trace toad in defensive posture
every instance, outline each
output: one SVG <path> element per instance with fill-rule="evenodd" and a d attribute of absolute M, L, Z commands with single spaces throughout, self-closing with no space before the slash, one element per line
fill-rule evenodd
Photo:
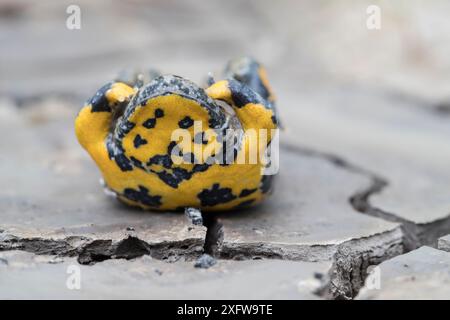
<path fill-rule="evenodd" d="M 144 85 L 141 77 L 136 81 L 114 81 L 103 86 L 84 106 L 77 117 L 75 124 L 76 135 L 80 143 L 87 151 L 101 170 L 106 186 L 122 202 L 147 209 L 158 210 L 174 210 L 193 207 L 205 210 L 224 210 L 249 206 L 261 202 L 271 190 L 272 175 L 264 175 L 265 164 L 259 155 L 265 153 L 273 137 L 273 129 L 277 129 L 277 117 L 275 113 L 273 97 L 263 68 L 251 58 L 240 58 L 230 62 L 225 73 L 227 79 L 213 83 L 205 90 L 188 80 L 174 75 L 161 76 L 154 73 L 150 82 Z M 259 139 L 257 162 L 237 163 L 236 159 L 249 154 L 252 148 L 251 136 L 244 133 L 253 130 L 267 129 L 267 141 Z M 174 132 L 181 128 L 190 134 L 190 140 L 174 138 Z M 205 149 L 218 151 L 205 158 Z"/>

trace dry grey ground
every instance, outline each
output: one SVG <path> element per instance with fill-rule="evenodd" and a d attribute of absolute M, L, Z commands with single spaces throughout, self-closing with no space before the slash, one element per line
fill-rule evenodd
<path fill-rule="evenodd" d="M 25 1 L 7 1 L 0 4 L 0 39 L 4 39 L 0 54 L 0 298 L 271 298 L 308 299 L 335 298 L 348 299 L 409 298 L 450 299 L 450 263 L 449 240 L 450 228 L 450 109 L 447 102 L 450 76 L 449 46 L 450 23 L 446 17 L 450 4 L 444 1 L 376 2 L 382 9 L 382 30 L 370 31 L 365 28 L 367 1 L 253 1 L 247 2 L 183 1 L 168 3 L 164 1 L 140 2 L 78 1 L 82 11 L 82 30 L 70 31 L 65 28 L 67 3 L 44 1 L 32 5 Z M 280 172 L 273 197 L 261 207 L 245 212 L 223 213 L 207 228 L 189 224 L 183 214 L 142 212 L 119 205 L 101 191 L 97 168 L 75 141 L 72 122 L 83 101 L 119 70 L 131 66 L 155 67 L 201 82 L 210 70 L 217 75 L 227 58 L 249 53 L 266 64 L 279 100 L 279 109 L 286 129 L 281 136 Z M 67 267 L 73 264 L 81 267 L 82 290 L 70 290 L 66 288 Z M 194 262 L 205 249 L 217 255 L 217 264 L 208 269 L 194 268 Z M 379 288 L 372 285 L 378 271 L 381 280 Z M 364 281 L 370 269 L 374 270 L 365 286 Z"/>

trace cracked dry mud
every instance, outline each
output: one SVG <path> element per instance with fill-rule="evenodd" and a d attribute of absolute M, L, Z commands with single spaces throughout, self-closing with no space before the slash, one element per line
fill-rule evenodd
<path fill-rule="evenodd" d="M 378 284 L 371 278 L 372 274 L 366 279 L 366 285 L 358 294 L 357 299 L 432 299 L 434 300 L 443 299 L 447 300 L 450 296 L 450 253 L 425 246 L 408 253 L 384 262 L 379 265 L 380 283 Z"/>
<path fill-rule="evenodd" d="M 94 165 L 77 144 L 73 135 L 71 109 L 65 109 L 56 102 L 52 108 L 49 102 L 45 108 L 37 106 L 25 110 L 3 106 L 4 120 L 1 124 L 0 135 L 5 135 L 14 128 L 21 133 L 11 137 L 2 159 L 1 173 L 5 184 L 1 194 L 1 221 L 0 246 L 1 250 L 21 250 L 33 253 L 77 258 L 79 263 L 91 264 L 113 258 L 130 259 L 145 255 L 161 260 L 174 261 L 191 261 L 201 255 L 207 228 L 188 223 L 188 219 L 181 213 L 159 213 L 145 212 L 124 207 L 104 194 L 98 183 L 99 175 Z M 402 236 L 399 225 L 362 215 L 355 211 L 348 200 L 349 196 L 371 185 L 371 178 L 342 166 L 338 166 L 328 157 L 299 149 L 282 148 L 281 169 L 274 196 L 264 205 L 253 210 L 222 214 L 217 217 L 223 226 L 223 241 L 216 254 L 218 258 L 247 260 L 267 258 L 314 262 L 330 262 L 339 247 L 349 245 L 364 252 L 366 263 L 371 264 L 402 252 Z M 42 118 L 36 123 L 35 114 Z"/>
<path fill-rule="evenodd" d="M 318 96 L 314 93 L 304 97 L 305 106 L 297 109 L 292 108 L 285 110 L 289 118 L 294 117 L 301 122 L 293 128 L 293 133 L 287 138 L 293 141 L 299 136 L 303 137 L 302 142 L 311 147 L 321 146 L 321 148 L 347 159 L 374 172 L 382 183 L 371 191 L 375 193 L 368 199 L 356 199 L 355 206 L 368 214 L 402 224 L 406 238 L 407 248 L 412 249 L 424 244 L 435 246 L 437 238 L 448 233 L 450 228 L 449 205 L 448 201 L 450 172 L 447 170 L 450 151 L 448 144 L 450 133 L 449 118 L 443 117 L 424 109 L 414 109 L 407 104 L 369 91 L 361 92 L 347 88 L 335 89 L 327 96 Z M 336 114 L 332 107 L 333 103 L 341 105 L 340 114 Z M 314 99 L 314 105 L 306 103 Z M 302 119 L 315 119 L 312 121 L 302 121 Z M 366 112 L 361 113 L 362 104 Z M 369 207 L 364 200 L 369 200 Z M 334 139 L 328 139 L 331 134 Z M 329 130 L 320 130 L 325 127 Z"/>
<path fill-rule="evenodd" d="M 413 18 L 428 26 L 431 18 L 448 12 L 449 4 L 410 6 L 407 11 L 383 6 L 392 18 L 382 27 L 393 32 L 369 34 L 359 28 L 362 14 L 371 0 L 349 6 L 347 1 L 337 2 L 332 10 L 316 1 L 303 2 L 298 10 L 279 2 L 210 2 L 200 5 L 173 2 L 175 8 L 156 3 L 151 9 L 120 3 L 78 1 L 86 13 L 82 32 L 71 32 L 59 27 L 61 7 L 49 1 L 28 7 L 19 21 L 24 27 L 11 29 L 8 19 L 0 19 L 0 33 L 9 40 L 1 52 L 0 111 L 0 298 L 300 298 L 311 299 L 450 298 L 449 284 L 450 184 L 450 118 L 448 114 L 448 56 L 436 43 L 449 43 L 446 32 L 430 32 L 419 26 L 404 29 Z M 261 207 L 248 211 L 224 213 L 210 218 L 203 227 L 190 224 L 182 213 L 155 213 L 129 209 L 109 198 L 100 190 L 98 170 L 75 141 L 72 122 L 83 100 L 124 66 L 154 66 L 198 80 L 209 71 L 218 69 L 227 59 L 246 52 L 266 63 L 277 95 L 285 131 L 281 138 L 280 172 L 273 197 Z M 66 289 L 67 267 L 73 264 L 81 267 L 83 283 L 80 291 Z M 215 256 L 217 263 L 206 270 L 193 267 L 204 251 Z M 375 289 L 367 273 L 378 264 L 381 278 L 380 290 Z M 122 32 L 118 19 L 129 24 L 133 32 Z M 46 25 L 40 29 L 42 12 L 46 12 Z M 391 46 L 399 40 L 404 46 Z M 23 50 L 24 39 L 29 47 Z"/>
<path fill-rule="evenodd" d="M 78 262 L 72 258 L 55 261 L 53 257 L 35 255 L 17 251 L 0 252 L 0 258 L 9 262 L 7 266 L 2 265 L 0 259 L 0 282 L 10 290 L 0 290 L 0 298 L 14 298 L 19 299 L 32 297 L 37 295 L 42 298 L 95 299 L 115 299 L 119 298 L 134 299 L 200 299 L 205 298 L 230 299 L 245 299 L 249 297 L 256 299 L 318 299 L 311 291 L 321 285 L 314 275 L 318 272 L 326 273 L 328 267 L 327 263 L 313 263 L 272 260 L 260 261 L 229 261 L 221 260 L 211 269 L 196 269 L 188 262 L 167 263 L 145 256 L 130 261 L 110 260 L 91 266 L 81 266 L 82 284 L 81 290 L 68 290 L 66 286 L 67 276 L 67 267 Z M 265 290 L 254 290 L 260 287 L 261 276 L 268 273 L 272 275 L 265 283 Z M 19 284 L 27 284 L 26 291 Z"/>
<path fill-rule="evenodd" d="M 216 297 L 228 297 L 236 293 L 231 285 L 222 290 L 216 289 L 233 279 L 238 283 L 243 275 L 235 275 L 240 266 L 259 277 L 273 276 L 273 297 L 312 298 L 314 293 L 323 297 L 353 298 L 363 284 L 368 267 L 403 253 L 411 243 L 400 219 L 393 223 L 381 216 L 375 217 L 370 211 L 375 210 L 368 202 L 373 192 L 386 192 L 387 182 L 370 172 L 335 156 L 307 149 L 289 140 L 289 131 L 282 138 L 280 172 L 273 197 L 263 206 L 247 211 L 220 214 L 217 218 L 222 226 L 223 238 L 215 253 L 220 262 L 212 270 L 225 270 L 218 279 L 194 271 L 193 260 L 201 255 L 207 229 L 189 223 L 182 213 L 149 213 L 124 207 L 106 196 L 99 186 L 97 169 L 77 145 L 72 130 L 73 108 L 65 107 L 59 101 L 50 101 L 24 110 L 2 103 L 0 135 L 9 138 L 2 154 L 1 222 L 0 249 L 5 252 L 2 256 L 2 284 L 0 291 L 6 298 L 11 291 L 9 283 L 28 283 L 38 273 L 49 276 L 58 270 L 65 277 L 64 268 L 70 263 L 92 264 L 111 259 L 138 259 L 132 263 L 122 260 L 102 266 L 105 262 L 82 270 L 93 275 L 102 273 L 102 278 L 83 293 L 74 294 L 56 283 L 43 291 L 30 291 L 28 297 L 42 294 L 49 297 L 60 294 L 69 297 L 115 297 L 103 292 L 108 273 L 117 268 L 132 270 L 137 264 L 141 269 L 152 268 L 161 270 L 162 283 L 168 295 L 177 293 L 177 285 L 165 278 L 167 272 L 175 272 L 196 288 L 198 281 L 198 297 L 206 297 L 217 291 Z M 23 255 L 14 250 L 20 250 L 35 254 L 62 257 L 63 261 L 59 268 L 44 259 L 29 263 L 27 259 L 37 259 L 32 255 Z M 121 285 L 131 287 L 140 280 L 125 274 Z M 267 261 L 254 261 L 266 258 L 296 262 L 281 261 L 266 267 Z M 251 284 L 253 294 L 261 284 L 255 280 Z M 446 237 L 438 241 L 444 251 Z M 146 255 L 152 256 L 154 260 L 138 258 Z M 254 260 L 243 263 L 229 260 Z M 314 276 L 314 272 L 321 274 L 320 281 Z M 161 261 L 175 262 L 176 267 Z M 14 129 L 18 134 L 7 136 Z M 17 297 L 27 297 L 17 291 Z M 180 292 L 178 298 L 188 297 Z M 283 291 L 284 283 L 290 288 Z M 363 214 L 354 209 L 369 213 Z M 144 297 L 157 297 L 149 294 Z M 249 292 L 249 296 L 258 297 Z"/>
<path fill-rule="evenodd" d="M 217 214 L 212 220 L 217 223 L 206 224 L 208 228 L 191 224 L 183 213 L 155 213 L 131 209 L 106 196 L 99 185 L 99 174 L 95 166 L 75 141 L 72 124 L 75 109 L 60 102 L 49 100 L 44 103 L 23 109 L 3 103 L 1 107 L 0 136 L 9 138 L 1 157 L 2 188 L 0 194 L 0 212 L 1 218 L 0 249 L 5 252 L 2 256 L 2 282 L 19 281 L 26 283 L 37 273 L 52 275 L 58 269 L 65 278 L 64 267 L 73 263 L 91 266 L 81 269 L 92 275 L 102 274 L 102 278 L 86 290 L 85 297 L 99 297 L 113 269 L 153 268 L 161 271 L 162 285 L 169 295 L 172 289 L 174 297 L 187 298 L 186 293 L 176 293 L 178 286 L 166 278 L 167 273 L 176 273 L 197 288 L 195 297 L 207 297 L 218 290 L 214 297 L 229 297 L 236 293 L 233 285 L 222 287 L 230 281 L 241 282 L 240 268 L 262 278 L 270 275 L 273 295 L 263 291 L 260 297 L 321 298 L 354 298 L 363 284 L 368 268 L 403 253 L 407 247 L 408 242 L 401 224 L 358 212 L 353 199 L 358 198 L 359 205 L 365 206 L 363 211 L 372 210 L 368 200 L 381 180 L 368 171 L 335 156 L 305 148 L 288 140 L 290 132 L 283 134 L 280 157 L 280 173 L 276 182 L 276 192 L 264 205 L 251 210 Z M 193 268 L 194 262 L 203 252 L 208 229 L 218 242 L 212 253 L 220 261 L 204 274 Z M 41 293 L 50 296 L 58 294 L 69 297 L 82 297 L 83 293 L 74 294 L 55 284 Z M 57 257 L 63 260 L 58 268 L 44 259 L 36 260 L 33 254 Z M 123 275 L 122 285 L 132 287 L 138 280 L 132 275 Z M 256 293 L 263 284 L 249 279 L 253 294 L 249 293 L 248 297 L 257 297 Z M 1 285 L 0 293 L 7 296 L 11 286 Z M 209 274 L 221 271 L 221 276 L 217 279 Z M 156 297 L 155 293 L 148 293 L 145 297 Z M 25 251 L 32 255 L 24 255 L 16 250 Z M 103 293 L 109 298 L 116 295 Z M 118 262 L 105 262 L 113 258 Z M 8 135 L 13 130 L 19 134 Z M 152 257 L 146 260 L 142 256 Z"/>

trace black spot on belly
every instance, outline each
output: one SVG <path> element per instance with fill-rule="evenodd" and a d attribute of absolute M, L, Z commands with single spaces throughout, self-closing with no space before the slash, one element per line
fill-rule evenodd
<path fill-rule="evenodd" d="M 193 173 L 199 172 L 203 172 L 207 170 L 209 168 L 209 164 L 205 163 L 201 164 L 195 164 L 192 170 Z"/>
<path fill-rule="evenodd" d="M 178 123 L 180 128 L 185 129 L 186 129 L 190 127 L 194 124 L 194 121 L 188 116 L 186 116 L 186 117 L 179 121 Z"/>
<path fill-rule="evenodd" d="M 158 172 L 154 171 L 152 172 L 156 173 L 161 180 L 168 185 L 176 189 L 181 182 L 191 179 L 193 172 L 191 172 L 183 168 L 179 168 L 175 167 L 168 171 L 166 170 L 160 171 Z"/>
<path fill-rule="evenodd" d="M 183 168 L 173 168 L 172 171 L 173 171 L 173 175 L 177 177 L 180 181 L 184 180 L 188 180 L 192 177 L 192 173 L 187 170 Z"/>
<path fill-rule="evenodd" d="M 147 163 L 148 166 L 154 165 L 161 165 L 166 168 L 168 169 L 171 168 L 171 167 L 173 163 L 171 159 L 170 155 L 156 155 L 152 157 L 151 157 Z"/>
<path fill-rule="evenodd" d="M 202 206 L 214 206 L 222 203 L 226 203 L 237 198 L 232 192 L 231 188 L 220 188 L 220 185 L 217 183 L 212 185 L 212 189 L 203 189 L 197 196 L 200 200 Z"/>
<path fill-rule="evenodd" d="M 161 180 L 168 185 L 176 189 L 181 181 L 183 180 L 180 178 L 166 171 L 162 171 L 156 173 Z"/>
<path fill-rule="evenodd" d="M 143 145 L 147 144 L 147 140 L 146 140 L 143 138 L 138 134 L 137 134 L 134 140 L 134 146 L 135 148 L 139 148 L 142 144 Z"/>
<path fill-rule="evenodd" d="M 150 118 L 146 120 L 143 124 L 144 127 L 148 129 L 154 128 L 156 124 L 156 119 L 154 118 Z"/>
<path fill-rule="evenodd" d="M 245 197 L 255 192 L 258 189 L 243 189 L 239 195 L 240 198 Z"/>
<path fill-rule="evenodd" d="M 149 190 L 143 186 L 139 186 L 139 190 L 137 190 L 130 188 L 126 188 L 124 191 L 123 196 L 130 200 L 149 206 L 154 207 L 159 207 L 161 204 L 161 196 L 153 196 L 149 194 Z"/>
<path fill-rule="evenodd" d="M 171 158 L 171 152 L 178 152 L 182 157 L 183 154 L 177 145 L 173 140 L 168 146 L 168 154 L 158 154 L 151 157 L 145 165 L 135 158 L 131 157 L 131 161 L 135 167 L 138 167 L 146 171 L 157 175 L 159 179 L 169 186 L 176 189 L 181 182 L 191 179 L 195 173 L 206 171 L 210 165 L 205 163 L 203 164 L 194 164 L 192 170 L 189 170 L 175 166 Z M 186 160 L 196 162 L 195 155 L 191 153 L 184 154 Z M 162 169 L 154 166 L 157 165 L 164 167 Z"/>
<path fill-rule="evenodd" d="M 158 108 L 155 110 L 155 116 L 156 118 L 160 118 L 164 116 L 164 111 L 162 109 Z"/>

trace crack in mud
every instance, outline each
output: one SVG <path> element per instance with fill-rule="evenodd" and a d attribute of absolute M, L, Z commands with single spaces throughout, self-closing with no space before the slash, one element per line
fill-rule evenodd
<path fill-rule="evenodd" d="M 180 241 L 168 241 L 157 243 L 149 243 L 133 235 L 117 241 L 109 239 L 94 239 L 78 236 L 67 237 L 62 239 L 22 238 L 7 234 L 4 230 L 0 230 L 0 251 L 13 250 L 21 250 L 41 255 L 53 255 L 63 257 L 77 257 L 79 263 L 89 265 L 109 259 L 133 259 L 147 254 L 155 259 L 171 262 L 180 260 L 193 261 L 205 253 L 215 258 L 242 260 L 270 258 L 275 259 L 301 261 L 317 261 L 332 260 L 332 266 L 327 276 L 322 279 L 323 286 L 316 293 L 322 297 L 330 299 L 353 299 L 364 284 L 369 266 L 375 265 L 411 250 L 420 245 L 436 242 L 439 237 L 450 232 L 450 217 L 424 225 L 418 225 L 375 207 L 370 204 L 370 197 L 384 190 L 388 184 L 386 180 L 371 172 L 354 165 L 343 159 L 334 155 L 286 144 L 281 144 L 282 149 L 324 159 L 338 167 L 370 178 L 371 182 L 366 189 L 349 196 L 349 201 L 355 211 L 388 221 L 399 223 L 401 230 L 395 229 L 361 238 L 352 239 L 337 245 L 279 245 L 267 243 L 224 243 L 224 231 L 219 219 L 215 214 L 202 215 L 203 223 L 207 230 L 204 241 L 197 239 L 187 239 Z M 399 231 L 403 237 L 401 242 L 397 241 Z"/>
<path fill-rule="evenodd" d="M 20 238 L 9 234 L 3 235 L 0 234 L 0 251 L 20 250 L 40 255 L 52 255 L 60 257 L 77 257 L 77 261 L 81 264 L 90 265 L 110 259 L 123 259 L 130 260 L 144 255 L 148 255 L 156 259 L 170 262 L 174 262 L 183 259 L 188 261 L 193 260 L 203 252 L 203 243 L 197 239 L 187 239 L 180 241 L 169 241 L 157 243 L 149 243 L 132 235 L 118 241 L 114 241 L 110 239 L 91 239 L 84 237 L 69 237 L 61 239 L 45 239 L 36 237 L 32 238 Z"/>
<path fill-rule="evenodd" d="M 207 229 L 204 245 L 204 253 L 211 255 L 213 257 L 218 257 L 222 248 L 223 244 L 224 236 L 224 230 L 222 224 L 216 215 L 210 213 L 203 216 L 203 224 Z"/>
<path fill-rule="evenodd" d="M 367 249 L 367 243 L 362 246 L 356 246 L 354 242 L 358 242 L 363 239 L 355 239 L 339 246 L 333 257 L 333 264 L 329 274 L 328 283 L 317 293 L 322 297 L 334 299 L 352 299 L 356 296 L 363 285 L 368 274 L 367 270 L 369 266 L 378 264 L 395 256 L 406 253 L 423 245 L 428 245 L 436 247 L 438 238 L 450 233 L 450 216 L 425 224 L 416 224 L 379 208 L 372 206 L 370 202 L 370 196 L 381 192 L 389 185 L 387 180 L 367 170 L 357 166 L 335 155 L 304 148 L 287 144 L 280 144 L 284 149 L 326 159 L 338 167 L 367 176 L 371 181 L 368 187 L 364 190 L 357 192 L 348 199 L 355 211 L 390 222 L 399 223 L 403 237 L 402 250 L 398 250 L 397 244 L 389 244 L 382 254 L 370 255 Z M 386 242 L 379 242 L 386 247 Z M 372 250 L 376 248 L 376 243 Z"/>

